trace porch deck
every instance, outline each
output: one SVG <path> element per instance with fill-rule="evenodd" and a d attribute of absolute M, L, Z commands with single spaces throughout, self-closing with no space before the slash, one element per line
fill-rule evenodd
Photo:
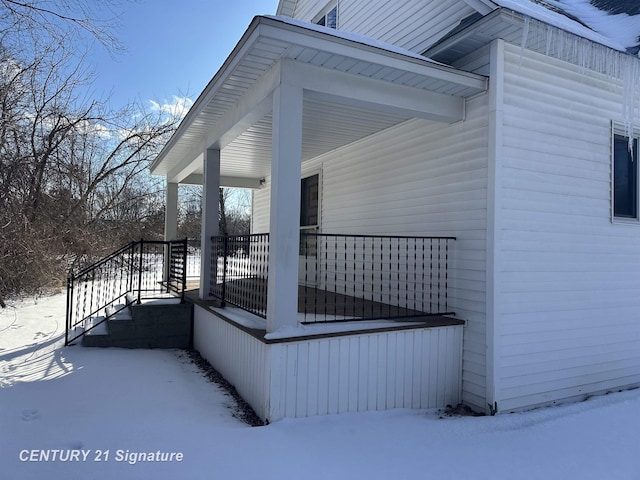
<path fill-rule="evenodd" d="M 279 343 L 289 341 L 298 341 L 303 339 L 323 337 L 327 338 L 375 331 L 380 332 L 421 328 L 430 328 L 465 325 L 464 321 L 451 316 L 429 314 L 401 309 L 412 316 L 398 316 L 391 318 L 387 315 L 390 309 L 397 309 L 397 307 L 385 304 L 311 288 L 299 285 L 299 294 L 298 311 L 301 315 L 315 316 L 312 320 L 300 323 L 306 326 L 321 325 L 329 323 L 352 324 L 348 329 L 335 330 L 324 328 L 318 331 L 306 329 L 302 336 L 291 336 L 291 338 L 274 338 L 266 339 L 266 321 L 263 328 L 256 328 L 264 319 L 238 308 L 227 309 L 227 315 L 219 299 L 201 300 L 197 288 L 186 291 L 185 296 L 188 301 L 205 309 L 220 318 L 258 339 L 267 343 Z M 350 310 L 360 308 L 372 314 L 366 317 L 368 321 L 364 321 L 359 317 L 353 316 L 324 322 L 317 320 L 319 312 L 309 312 L 305 315 L 305 307 L 301 298 L 302 293 L 309 290 L 314 290 L 315 297 L 326 300 L 326 305 L 331 305 L 331 312 L 321 312 L 329 318 L 334 317 L 333 306 L 341 302 L 345 309 Z M 254 322 L 245 322 L 237 320 L 239 315 L 248 318 L 254 318 Z M 250 288 L 249 282 L 245 282 L 243 287 Z M 374 323 L 370 320 L 379 320 Z"/>
<path fill-rule="evenodd" d="M 302 233 L 300 239 L 298 290 L 298 312 L 303 316 L 301 323 L 337 322 L 358 319 L 388 319 L 422 317 L 429 315 L 453 315 L 448 306 L 448 273 L 450 245 L 455 239 L 451 237 L 419 237 Z M 266 319 L 267 312 L 269 249 L 269 234 L 251 234 L 253 235 L 213 237 L 211 247 L 213 254 L 209 293 L 212 297 L 220 299 L 222 305 L 231 304 Z"/>
<path fill-rule="evenodd" d="M 443 316 L 368 299 L 330 291 L 315 287 L 298 285 L 298 313 L 304 315 L 304 323 L 350 321 L 361 318 L 372 319 L 400 319 L 421 322 L 428 317 Z M 233 297 L 242 298 L 251 298 L 251 302 L 257 311 L 266 312 L 267 304 L 267 280 L 262 278 L 243 278 L 234 280 L 228 280 L 226 287 L 233 292 Z M 233 300 L 228 302 L 233 304 Z"/>

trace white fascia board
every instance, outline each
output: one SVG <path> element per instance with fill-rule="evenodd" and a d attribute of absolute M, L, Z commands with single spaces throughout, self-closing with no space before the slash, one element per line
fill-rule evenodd
<path fill-rule="evenodd" d="M 160 153 L 152 163 L 150 169 L 152 174 L 165 174 L 168 172 L 159 170 L 159 167 L 164 159 L 169 153 L 213 97 L 218 91 L 241 60 L 245 57 L 247 52 L 252 48 L 259 35 L 258 27 L 260 23 L 260 17 L 255 17 L 239 42 L 221 67 L 196 100 L 176 131 L 165 145 Z"/>
<path fill-rule="evenodd" d="M 255 178 L 235 177 L 231 176 L 220 176 L 220 186 L 223 187 L 235 188 L 254 189 L 262 188 L 261 179 Z M 198 173 L 194 173 L 185 178 L 180 184 L 197 185 L 203 185 L 203 175 Z"/>
<path fill-rule="evenodd" d="M 389 113 L 410 118 L 420 118 L 448 123 L 454 123 L 464 118 L 464 99 L 452 96 L 395 84 L 389 82 L 290 61 L 282 61 L 283 67 L 282 82 L 302 87 L 305 92 L 305 98 L 311 98 L 348 106 Z"/>
<path fill-rule="evenodd" d="M 230 109 L 212 126 L 207 135 L 201 142 L 194 142 L 189 149 L 189 153 L 184 156 L 185 161 L 190 164 L 189 159 L 198 157 L 206 148 L 216 148 L 221 150 L 270 112 L 272 107 L 272 97 L 273 91 L 280 81 L 280 69 L 275 65 L 254 84 L 247 92 L 243 94 L 239 101 Z M 182 161 L 179 166 L 170 173 L 174 175 L 189 169 Z M 172 181 L 181 181 L 176 175 Z M 192 168 L 182 178 L 193 172 Z"/>
<path fill-rule="evenodd" d="M 201 149 L 195 156 L 189 157 L 185 157 L 185 161 L 181 162 L 170 171 L 167 174 L 167 181 L 174 183 L 189 183 L 184 181 L 186 178 L 199 169 L 201 169 L 203 164 L 203 155 L 204 149 Z M 191 161 L 186 161 L 186 158 L 191 158 Z"/>

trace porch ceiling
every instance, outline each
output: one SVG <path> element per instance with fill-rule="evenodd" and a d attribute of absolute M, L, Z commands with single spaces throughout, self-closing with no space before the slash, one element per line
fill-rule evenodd
<path fill-rule="evenodd" d="M 298 81 L 304 89 L 303 138 L 303 161 L 310 159 L 417 116 L 440 121 L 456 121 L 460 119 L 449 113 L 457 108 L 462 112 L 462 99 L 486 90 L 487 81 L 485 77 L 456 70 L 411 53 L 397 50 L 393 46 L 376 44 L 371 40 L 277 17 L 256 17 L 228 59 L 197 100 L 176 132 L 153 163 L 151 169 L 154 174 L 165 175 L 170 182 L 201 183 L 203 151 L 210 147 L 221 148 L 221 182 L 229 186 L 257 186 L 258 179 L 270 175 L 271 161 L 271 96 L 274 86 L 284 80 L 283 64 L 295 65 L 293 81 Z M 378 99 L 378 92 L 392 90 L 392 100 Z"/>

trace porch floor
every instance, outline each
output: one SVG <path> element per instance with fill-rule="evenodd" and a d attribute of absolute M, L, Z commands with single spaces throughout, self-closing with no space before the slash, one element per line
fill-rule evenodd
<path fill-rule="evenodd" d="M 355 319 L 402 319 L 402 321 L 410 321 L 416 317 L 418 322 L 425 317 L 436 315 L 449 315 L 453 312 L 439 312 L 434 314 L 359 297 L 303 285 L 298 285 L 298 312 L 304 315 L 305 319 L 302 323 L 312 323 L 332 321 L 347 321 Z M 261 311 L 266 312 L 266 304 L 267 280 L 259 278 L 244 278 L 226 281 L 227 303 L 235 305 L 234 298 L 241 299 L 249 299 L 254 311 Z M 409 298 L 392 298 L 399 303 L 402 299 L 407 304 L 411 304 L 413 299 Z"/>
<path fill-rule="evenodd" d="M 431 328 L 456 325 L 464 325 L 464 321 L 453 317 L 426 313 L 310 287 L 298 285 L 298 311 L 301 323 L 305 328 L 300 334 L 311 337 L 345 335 L 360 333 L 367 330 L 381 331 L 420 328 Z M 258 338 L 269 343 L 287 340 L 283 338 L 276 338 L 271 334 L 266 336 L 266 323 L 264 328 L 256 327 L 266 320 L 241 309 L 229 306 L 227 315 L 219 299 L 205 300 L 199 299 L 198 288 L 185 291 L 186 298 L 193 303 L 200 306 Z M 253 279 L 232 280 L 236 288 L 241 289 L 243 294 L 250 292 L 255 301 L 257 297 L 266 304 L 266 297 L 256 292 L 262 292 L 263 282 Z M 353 312 L 366 312 L 367 316 L 354 315 Z M 324 326 L 324 328 L 313 334 L 316 326 Z M 300 336 L 292 336 L 292 340 L 300 340 Z M 247 321 L 242 321 L 239 317 L 246 317 Z M 334 327 L 326 328 L 333 323 Z M 193 288 L 193 284 L 188 285 Z"/>

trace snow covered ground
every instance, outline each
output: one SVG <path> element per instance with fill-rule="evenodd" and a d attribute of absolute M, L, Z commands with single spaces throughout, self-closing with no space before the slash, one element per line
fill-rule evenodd
<path fill-rule="evenodd" d="M 63 348 L 64 299 L 61 295 L 0 310 L 0 479 L 414 479 L 640 479 L 640 390 L 611 394 L 579 403 L 518 414 L 489 417 L 441 417 L 438 411 L 396 411 L 287 420 L 264 427 L 251 428 L 233 417 L 233 400 L 203 376 L 184 354 L 178 351 L 133 351 L 114 349 Z M 172 455 L 174 460 L 165 462 L 134 461 L 139 452 Z M 65 459 L 70 456 L 80 461 L 52 460 L 54 454 Z M 48 455 L 49 461 L 32 461 Z"/>

